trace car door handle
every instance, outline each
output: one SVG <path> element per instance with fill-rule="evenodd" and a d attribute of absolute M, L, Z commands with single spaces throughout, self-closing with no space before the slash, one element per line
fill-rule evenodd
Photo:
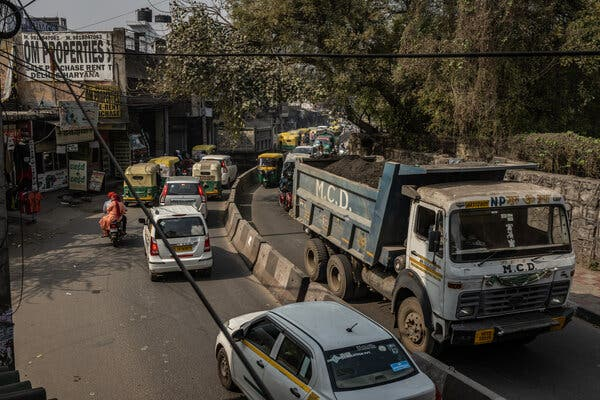
<path fill-rule="evenodd" d="M 290 387 L 290 391 L 295 397 L 300 398 L 300 394 L 297 388 L 296 387 L 292 387 L 291 389 Z"/>
<path fill-rule="evenodd" d="M 418 254 L 415 250 L 411 250 L 411 254 L 417 256 L 418 256 Z"/>
<path fill-rule="evenodd" d="M 261 360 L 257 360 L 256 363 L 260 368 L 264 368 L 265 366 L 264 362 Z"/>

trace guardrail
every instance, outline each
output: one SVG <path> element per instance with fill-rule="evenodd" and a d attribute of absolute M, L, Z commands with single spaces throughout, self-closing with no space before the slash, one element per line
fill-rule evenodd
<path fill-rule="evenodd" d="M 232 187 L 227 210 L 226 226 L 227 236 L 252 271 L 254 276 L 283 304 L 306 301 L 336 301 L 345 303 L 330 292 L 326 286 L 311 281 L 306 273 L 296 266 L 264 240 L 251 223 L 243 219 L 237 205 L 242 195 L 258 183 L 256 167 L 240 175 Z M 448 400 L 505 400 L 505 399 L 438 360 L 424 353 L 413 353 L 412 356 L 419 368 L 431 378 L 443 399 Z"/>

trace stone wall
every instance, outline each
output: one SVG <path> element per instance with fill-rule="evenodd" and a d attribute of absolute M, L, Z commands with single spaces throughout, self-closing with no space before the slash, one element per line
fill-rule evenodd
<path fill-rule="evenodd" d="M 600 180 L 596 179 L 583 178 L 567 175 L 560 175 L 535 171 L 519 170 L 507 171 L 506 180 L 530 183 L 553 189 L 563 195 L 572 208 L 571 231 L 572 239 L 577 258 L 577 265 L 588 268 L 593 264 L 597 265 L 600 261 Z"/>

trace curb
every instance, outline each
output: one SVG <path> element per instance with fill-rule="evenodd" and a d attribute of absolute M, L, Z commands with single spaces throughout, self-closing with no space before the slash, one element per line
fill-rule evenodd
<path fill-rule="evenodd" d="M 600 315 L 590 310 L 580 306 L 575 303 L 572 303 L 576 306 L 575 317 L 576 317 L 585 321 L 600 328 Z"/>

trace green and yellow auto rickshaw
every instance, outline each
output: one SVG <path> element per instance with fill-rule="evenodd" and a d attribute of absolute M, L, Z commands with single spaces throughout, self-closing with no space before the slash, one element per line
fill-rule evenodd
<path fill-rule="evenodd" d="M 216 145 L 208 144 L 210 145 L 197 145 L 192 148 L 192 157 L 195 161 L 199 161 L 201 160 L 203 156 L 207 155 L 214 154 L 216 150 Z"/>
<path fill-rule="evenodd" d="M 165 156 L 154 158 L 149 160 L 149 163 L 157 164 L 160 168 L 161 183 L 160 181 L 161 186 L 164 185 L 169 177 L 176 176 L 177 174 L 178 167 L 181 161 L 179 157 L 171 156 Z"/>
<path fill-rule="evenodd" d="M 200 182 L 207 197 L 214 197 L 220 199 L 222 198 L 222 187 L 221 164 L 219 160 L 204 160 L 194 164 L 191 176 L 199 178 Z"/>
<path fill-rule="evenodd" d="M 153 163 L 141 163 L 130 166 L 126 169 L 125 174 L 132 186 L 134 191 L 141 198 L 139 199 L 147 204 L 156 204 L 162 187 L 160 183 L 160 167 Z M 126 183 L 124 181 L 123 201 L 125 205 L 136 201 L 135 198 L 129 189 Z"/>
<path fill-rule="evenodd" d="M 281 151 L 287 152 L 292 150 L 300 144 L 300 133 L 297 131 L 291 131 L 287 132 L 283 132 L 279 134 L 279 143 Z"/>
<path fill-rule="evenodd" d="M 283 154 L 279 153 L 264 153 L 258 156 L 258 180 L 265 188 L 278 186 L 283 163 Z"/>

